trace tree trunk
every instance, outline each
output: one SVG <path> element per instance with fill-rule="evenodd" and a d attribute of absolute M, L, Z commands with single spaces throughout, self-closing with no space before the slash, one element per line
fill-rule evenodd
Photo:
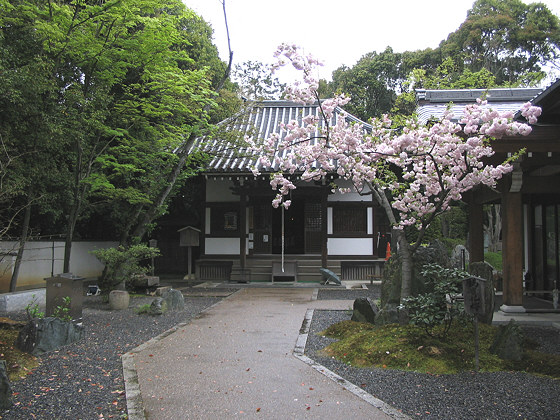
<path fill-rule="evenodd" d="M 167 181 L 167 186 L 148 209 L 134 231 L 132 236 L 141 239 L 146 232 L 147 225 L 151 223 L 158 213 L 159 208 L 162 206 L 172 190 L 174 185 L 184 166 L 189 155 L 189 152 L 195 139 L 195 135 L 191 134 L 182 149 L 179 160 L 173 170 L 169 175 Z"/>
<path fill-rule="evenodd" d="M 25 210 L 22 227 L 21 235 L 17 254 L 10 283 L 10 292 L 15 292 L 21 264 L 23 256 L 25 244 L 26 244 L 28 236 L 30 222 L 31 208 L 32 197 L 29 197 Z"/>
<path fill-rule="evenodd" d="M 401 262 L 401 287 L 400 300 L 402 304 L 403 298 L 411 296 L 412 270 L 413 265 L 411 248 L 403 229 L 392 229 L 397 238 L 398 248 L 398 252 Z"/>
<path fill-rule="evenodd" d="M 383 208 L 390 223 L 393 227 L 392 231 L 397 240 L 398 247 L 397 251 L 401 259 L 401 292 L 400 296 L 401 302 L 404 297 L 408 297 L 411 293 L 412 273 L 412 251 L 404 230 L 402 229 L 395 228 L 397 225 L 397 221 L 390 203 L 384 190 L 373 185 L 370 185 L 373 195 L 378 204 Z"/>

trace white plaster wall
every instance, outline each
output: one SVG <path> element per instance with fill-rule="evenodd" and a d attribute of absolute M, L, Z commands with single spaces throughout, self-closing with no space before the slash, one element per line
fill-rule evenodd
<path fill-rule="evenodd" d="M 216 178 L 208 178 L 206 184 L 206 202 L 226 202 L 239 201 L 239 196 L 234 195 L 230 189 L 233 185 L 233 182 L 225 177 L 220 177 Z"/>
<path fill-rule="evenodd" d="M 205 238 L 205 253 L 215 255 L 239 254 L 240 246 L 240 238 Z"/>
<path fill-rule="evenodd" d="M 373 255 L 373 242 L 372 238 L 328 238 L 328 255 Z"/>
<path fill-rule="evenodd" d="M 46 285 L 44 278 L 51 277 L 51 274 L 61 274 L 63 270 L 64 242 L 60 241 L 35 241 L 26 243 L 18 277 L 17 289 L 25 289 L 36 287 L 42 287 Z M 116 246 L 118 242 L 73 242 L 70 263 L 70 272 L 76 276 L 87 278 L 96 278 L 101 274 L 104 267 L 102 263 L 89 253 L 92 250 Z M 0 264 L 0 292 L 8 291 L 15 260 L 15 256 L 4 256 Z M 2 241 L 0 245 L 0 250 L 4 252 L 15 252 L 18 246 L 16 242 Z"/>

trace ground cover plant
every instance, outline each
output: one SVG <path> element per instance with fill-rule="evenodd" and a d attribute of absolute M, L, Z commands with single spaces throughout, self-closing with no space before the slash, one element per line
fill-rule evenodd
<path fill-rule="evenodd" d="M 422 327 L 415 325 L 404 325 L 392 324 L 378 327 L 371 324 L 347 321 L 334 324 L 319 334 L 339 340 L 322 349 L 323 354 L 335 358 L 355 367 L 372 367 L 403 370 L 434 374 L 450 374 L 474 370 L 474 329 L 472 324 L 466 322 L 454 326 L 453 333 L 446 337 L 439 334 L 433 336 L 427 335 Z M 537 344 L 525 337 L 523 360 L 517 362 L 503 360 L 489 351 L 498 327 L 479 323 L 480 339 L 480 371 L 492 372 L 505 371 L 520 371 L 560 379 L 560 355 L 545 354 L 536 351 Z"/>

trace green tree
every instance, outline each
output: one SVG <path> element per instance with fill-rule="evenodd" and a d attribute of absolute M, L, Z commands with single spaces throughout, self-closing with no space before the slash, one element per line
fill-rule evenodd
<path fill-rule="evenodd" d="M 274 77 L 265 64 L 259 62 L 247 61 L 243 63 L 236 65 L 233 72 L 232 77 L 239 86 L 239 93 L 245 98 L 252 100 L 278 99 L 285 88 L 285 84 L 282 84 L 278 79 Z"/>
<path fill-rule="evenodd" d="M 3 117 L 0 123 L 0 133 L 10 156 L 14 156 L 13 150 L 26 150 L 9 173 L 17 181 L 23 202 L 37 203 L 41 197 L 51 213 L 66 221 L 66 246 L 64 270 L 68 270 L 71 246 L 77 224 L 84 211 L 91 215 L 93 203 L 119 203 L 123 213 L 116 218 L 129 221 L 121 233 L 126 239 L 131 232 L 140 237 L 148 224 L 161 212 L 169 193 L 185 167 L 194 138 L 208 130 L 211 122 L 224 117 L 216 109 L 216 103 L 229 104 L 233 95 L 217 96 L 217 88 L 227 83 L 228 65 L 221 61 L 211 41 L 211 27 L 178 0 L 111 0 L 104 2 L 27 1 L 11 2 L 0 0 L 0 107 Z"/>
<path fill-rule="evenodd" d="M 560 52 L 560 21 L 543 3 L 526 4 L 519 0 L 477 0 L 467 14 L 467 18 L 457 31 L 453 32 L 440 45 L 443 57 L 452 57 L 461 69 L 467 69 L 475 73 L 483 69 L 488 70 L 496 79 L 497 85 L 509 85 L 514 86 L 523 83 L 537 82 L 544 77 L 543 66 L 558 59 Z"/>

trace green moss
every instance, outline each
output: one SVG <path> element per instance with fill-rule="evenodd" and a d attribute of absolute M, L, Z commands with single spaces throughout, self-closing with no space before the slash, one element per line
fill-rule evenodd
<path fill-rule="evenodd" d="M 350 321 L 345 321 L 332 326 L 320 334 L 340 340 L 323 349 L 323 353 L 336 358 L 350 365 L 358 367 L 373 367 L 404 370 L 435 374 L 449 374 L 475 370 L 474 331 L 472 324 L 454 325 L 451 334 L 445 339 L 427 336 L 421 328 L 413 325 L 400 326 L 395 324 L 376 327 L 370 324 L 363 324 Z M 535 346 L 529 342 L 522 361 L 518 362 L 505 361 L 488 351 L 493 341 L 497 328 L 480 323 L 479 328 L 479 365 L 481 371 L 499 371 L 518 370 L 560 379 L 560 356 L 540 353 L 530 348 Z"/>
<path fill-rule="evenodd" d="M 20 331 L 18 330 L 1 328 L 0 331 L 0 359 L 5 360 L 7 368 L 9 380 L 12 382 L 21 378 L 23 378 L 39 365 L 39 359 L 32 355 L 21 351 L 16 348 L 14 344 Z"/>

